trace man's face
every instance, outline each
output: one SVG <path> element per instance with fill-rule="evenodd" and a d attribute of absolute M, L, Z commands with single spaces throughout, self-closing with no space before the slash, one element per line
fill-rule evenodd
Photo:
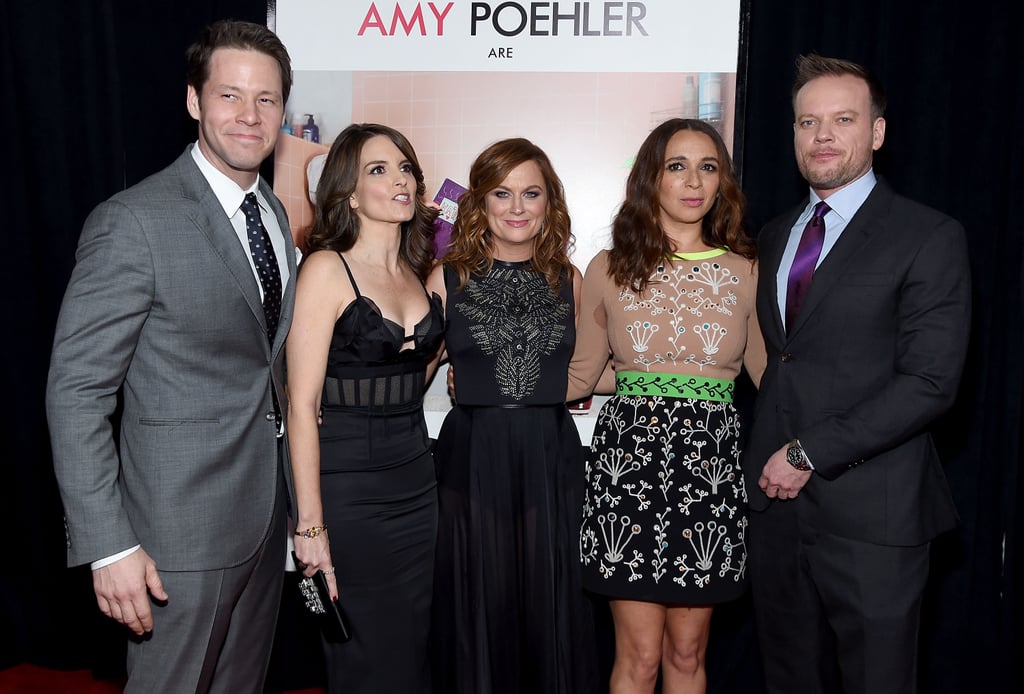
<path fill-rule="evenodd" d="M 884 139 L 885 119 L 872 117 L 870 95 L 867 82 L 850 74 L 838 77 L 826 76 L 811 80 L 798 91 L 795 101 L 794 144 L 797 163 L 801 173 L 818 195 L 823 198 L 853 182 L 869 170 L 872 164 L 873 152 L 881 146 Z"/>
<path fill-rule="evenodd" d="M 260 166 L 274 148 L 284 117 L 281 74 L 278 64 L 271 56 L 257 51 L 228 48 L 214 50 L 210 60 L 209 76 L 199 95 L 190 84 L 187 95 L 188 112 L 199 122 L 199 147 L 210 163 L 244 189 L 250 187 L 255 180 Z"/>

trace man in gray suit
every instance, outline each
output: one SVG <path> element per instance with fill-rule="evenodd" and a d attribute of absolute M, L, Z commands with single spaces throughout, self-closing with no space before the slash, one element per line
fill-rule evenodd
<path fill-rule="evenodd" d="M 187 108 L 199 125 L 199 138 L 169 167 L 98 206 L 85 223 L 57 327 L 47 390 L 47 410 L 56 472 L 65 509 L 70 566 L 90 562 L 99 609 L 134 632 L 128 651 L 128 692 L 260 692 L 266 673 L 282 585 L 286 540 L 287 466 L 280 413 L 287 407 L 283 381 L 283 347 L 293 311 L 295 255 L 284 210 L 258 171 L 275 146 L 291 84 L 290 58 L 278 38 L 263 26 L 242 22 L 219 22 L 208 27 L 188 52 Z M 112 421 L 120 392 L 123 405 L 118 442 Z"/>

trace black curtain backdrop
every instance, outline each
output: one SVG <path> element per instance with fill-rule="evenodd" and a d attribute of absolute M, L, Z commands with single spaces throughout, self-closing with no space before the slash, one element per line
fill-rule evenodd
<path fill-rule="evenodd" d="M 1024 70 L 1011 0 L 975 5 L 947 0 L 925 3 L 748 0 L 743 12 L 749 17 L 742 141 L 737 152 L 749 201 L 751 233 L 807 193 L 793 162 L 790 93 L 795 55 L 812 51 L 859 60 L 877 72 L 888 92 L 887 137 L 875 167 L 899 191 L 960 219 L 968 231 L 974 287 L 973 340 L 958 402 L 934 429 L 961 516 L 960 528 L 934 542 L 932 578 L 922 628 L 921 680 L 923 692 L 1013 691 L 1012 683 L 1024 682 L 1023 593 L 1024 585 L 1022 442 L 1024 306 L 1022 225 L 1010 206 L 1022 188 Z M 0 385 L 5 393 L 0 522 L 5 538 L 0 555 L 0 669 L 24 662 L 62 668 L 92 668 L 100 674 L 118 674 L 123 656 L 120 631 L 96 611 L 87 568 L 65 569 L 62 512 L 52 470 L 42 402 L 53 328 L 82 223 L 93 205 L 170 163 L 196 135 L 185 108 L 184 50 L 202 26 L 221 16 L 264 22 L 264 0 L 183 1 L 162 4 L 104 0 L 32 3 L 3 0 L 0 27 L 7 162 L 4 200 L 14 213 L 2 238 L 0 287 L 10 312 Z M 754 694 L 762 690 L 747 600 L 717 610 L 709 653 L 709 691 Z M 278 686 L 306 686 L 307 674 L 289 674 L 285 665 L 273 669 Z"/>

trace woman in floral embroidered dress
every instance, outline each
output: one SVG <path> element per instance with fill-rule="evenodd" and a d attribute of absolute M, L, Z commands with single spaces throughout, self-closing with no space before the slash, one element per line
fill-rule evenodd
<path fill-rule="evenodd" d="M 446 348 L 455 372 L 457 404 L 446 417 L 435 448 L 439 501 L 434 608 L 435 691 L 450 694 L 580 694 L 596 691 L 592 624 L 589 604 L 581 587 L 575 548 L 578 540 L 583 468 L 580 438 L 564 403 L 568 364 L 575 343 L 576 297 L 582 277 L 569 261 L 570 221 L 561 183 L 544 152 L 527 140 L 518 138 L 496 142 L 481 153 L 471 167 L 469 189 L 462 195 L 448 253 L 428 279 L 428 287 L 445 299 Z"/>
<path fill-rule="evenodd" d="M 586 270 L 576 348 L 570 367 L 569 400 L 591 393 L 611 353 L 616 373 L 616 395 L 601 409 L 588 459 L 580 548 L 585 587 L 610 598 L 616 637 L 616 658 L 611 677 L 611 694 L 652 692 L 661 669 L 665 694 L 706 691 L 704 659 L 713 604 L 738 597 L 745 588 L 746 497 L 739 465 L 739 418 L 731 403 L 734 380 L 744 364 L 756 383 L 764 369 L 764 348 L 755 313 L 755 245 L 743 232 L 745 202 L 734 175 L 727 150 L 717 132 L 703 121 L 674 119 L 657 127 L 643 143 L 627 182 L 627 196 L 612 226 L 612 250 L 599 253 Z"/>

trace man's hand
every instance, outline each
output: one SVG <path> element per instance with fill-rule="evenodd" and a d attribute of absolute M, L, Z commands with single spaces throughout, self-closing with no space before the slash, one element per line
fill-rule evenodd
<path fill-rule="evenodd" d="M 780 500 L 794 499 L 814 472 L 810 470 L 806 471 L 799 471 L 787 462 L 787 444 L 773 454 L 764 467 L 758 482 L 760 488 L 770 498 L 776 498 Z"/>
<path fill-rule="evenodd" d="M 169 599 L 158 574 L 155 561 L 140 547 L 131 554 L 113 563 L 93 571 L 94 589 L 100 610 L 107 616 L 123 624 L 140 636 L 153 629 L 153 617 L 148 593 L 158 600 L 163 601 Z"/>

